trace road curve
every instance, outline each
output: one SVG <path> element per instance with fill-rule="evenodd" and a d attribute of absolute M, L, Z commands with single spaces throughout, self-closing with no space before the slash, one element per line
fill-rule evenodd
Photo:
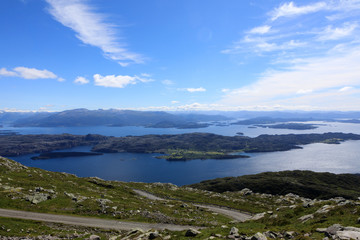
<path fill-rule="evenodd" d="M 207 209 L 213 212 L 215 212 L 229 217 L 235 220 L 242 222 L 246 221 L 252 218 L 252 215 L 241 212 L 234 209 L 229 209 L 231 208 L 217 206 L 194 203 L 191 203 L 195 206 Z M 147 198 L 151 200 L 169 200 L 167 199 L 161 198 L 152 194 L 148 192 L 136 189 L 132 190 L 139 195 Z M 176 200 L 181 201 L 180 199 L 176 199 Z"/>
<path fill-rule="evenodd" d="M 31 212 L 25 211 L 5 209 L 0 209 L 0 217 L 16 218 L 32 220 L 47 222 L 67 224 L 81 226 L 101 228 L 107 229 L 124 230 L 131 230 L 135 228 L 139 228 L 147 231 L 151 229 L 160 230 L 167 229 L 173 231 L 181 231 L 186 230 L 190 228 L 198 228 L 193 226 L 186 226 L 169 224 L 155 223 L 154 224 L 150 223 L 130 222 L 126 222 L 87 217 L 78 217 L 72 216 L 51 214 Z"/>

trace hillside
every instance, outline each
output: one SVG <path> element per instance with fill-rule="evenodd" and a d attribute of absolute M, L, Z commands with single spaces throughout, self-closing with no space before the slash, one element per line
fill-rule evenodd
<path fill-rule="evenodd" d="M 309 171 L 303 171 L 297 170 L 295 171 L 268 172 L 252 175 L 248 175 L 236 177 L 229 177 L 203 181 L 196 184 L 190 185 L 190 187 L 217 192 L 224 192 L 229 191 L 233 192 L 248 188 L 256 192 L 277 195 L 284 195 L 289 193 L 293 193 L 308 198 L 313 198 L 326 199 L 339 196 L 347 198 L 357 199 L 360 195 L 360 176 L 355 174 L 342 174 L 320 173 Z"/>
<path fill-rule="evenodd" d="M 360 236 L 360 222 L 357 217 L 360 212 L 360 202 L 339 197 L 326 200 L 320 200 L 305 198 L 294 194 L 276 195 L 257 193 L 247 189 L 235 192 L 218 193 L 186 187 L 179 187 L 172 184 L 160 183 L 130 183 L 115 181 L 106 181 L 95 177 L 87 178 L 79 178 L 71 174 L 51 172 L 39 169 L 27 167 L 8 159 L 0 157 L 0 238 L 5 239 L 118 239 L 251 239 L 261 240 L 275 238 L 292 239 L 322 239 L 326 236 L 338 239 L 345 236 Z M 78 217 L 99 222 L 117 222 L 116 229 L 103 226 L 79 226 L 75 223 L 70 225 L 62 223 L 57 223 L 18 219 L 21 214 L 12 210 L 23 210 L 35 213 L 50 213 L 58 219 L 69 219 Z M 212 209 L 220 206 L 226 207 L 227 211 L 241 211 L 251 216 L 244 222 L 235 221 L 228 216 L 221 214 Z M 1 216 L 4 212 L 16 214 L 11 218 Z M 138 189 L 147 194 L 138 195 L 138 191 L 133 189 Z M 142 226 L 135 229 L 129 230 L 129 226 Z M 164 225 L 175 230 L 163 229 Z M 289 176 L 295 174 L 297 172 L 289 172 Z M 348 181 L 349 185 L 354 184 L 359 184 Z M 157 223 L 151 226 L 147 223 Z"/>

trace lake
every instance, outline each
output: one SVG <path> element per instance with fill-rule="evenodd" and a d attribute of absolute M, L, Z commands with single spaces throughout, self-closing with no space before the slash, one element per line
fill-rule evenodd
<path fill-rule="evenodd" d="M 333 145 L 319 143 L 306 145 L 301 149 L 296 149 L 282 152 L 260 153 L 249 154 L 251 158 L 245 158 L 226 160 L 210 160 L 170 161 L 155 158 L 158 154 L 118 153 L 113 153 L 96 156 L 76 157 L 42 160 L 31 160 L 30 158 L 36 154 L 27 155 L 11 158 L 27 166 L 36 167 L 52 171 L 66 172 L 75 174 L 81 177 L 97 176 L 104 179 L 111 180 L 149 182 L 168 182 L 180 185 L 195 183 L 203 180 L 231 176 L 238 176 L 248 174 L 253 174 L 268 171 L 293 170 L 297 169 L 304 170 L 311 170 L 321 172 L 326 171 L 336 173 L 360 173 L 360 141 L 348 141 L 344 143 Z M 215 126 L 199 129 L 158 129 L 138 127 L 105 127 L 47 128 L 4 128 L 26 134 L 44 133 L 49 134 L 67 133 L 80 134 L 95 133 L 105 135 L 119 136 L 153 134 L 173 134 L 189 132 L 210 132 L 225 135 L 234 135 L 238 132 L 242 132 L 247 136 L 255 137 L 261 134 L 314 133 L 335 132 L 356 133 L 360 134 L 360 125 L 344 123 L 328 123 L 314 130 L 287 130 L 263 128 L 248 128 L 247 126 L 233 125 L 223 127 Z M 90 151 L 90 147 L 75 147 L 71 151 Z"/>

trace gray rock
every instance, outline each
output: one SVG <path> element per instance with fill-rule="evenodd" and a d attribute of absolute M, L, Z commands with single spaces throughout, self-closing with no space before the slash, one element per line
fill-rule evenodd
<path fill-rule="evenodd" d="M 25 199 L 33 204 L 37 204 L 44 201 L 51 199 L 51 196 L 48 194 L 42 193 L 38 193 L 36 192 L 35 194 L 31 195 L 27 195 L 26 194 Z"/>
<path fill-rule="evenodd" d="M 247 188 L 245 188 L 240 191 L 239 192 L 241 195 L 246 196 L 246 195 L 250 195 L 254 192 L 253 191 Z"/>
<path fill-rule="evenodd" d="M 346 231 L 355 231 L 360 232 L 360 228 L 354 227 L 343 227 L 343 230 Z"/>
<path fill-rule="evenodd" d="M 263 234 L 259 232 L 257 233 L 253 236 L 252 235 L 251 240 L 267 240 L 267 237 Z"/>
<path fill-rule="evenodd" d="M 314 215 L 312 214 L 307 214 L 309 215 L 305 215 L 299 218 L 298 219 L 303 223 L 309 220 L 314 218 Z"/>
<path fill-rule="evenodd" d="M 326 229 L 325 233 L 330 237 L 333 235 L 335 235 L 337 231 L 339 231 L 343 230 L 343 227 L 339 224 L 335 224 L 331 226 Z"/>
<path fill-rule="evenodd" d="M 101 240 L 101 238 L 97 235 L 92 235 L 88 238 L 91 240 Z"/>
<path fill-rule="evenodd" d="M 337 231 L 335 235 L 335 239 L 360 239 L 360 232 L 356 231 Z"/>
<path fill-rule="evenodd" d="M 229 234 L 232 235 L 238 235 L 239 234 L 238 230 L 239 232 L 238 228 L 234 227 L 232 227 Z"/>
<path fill-rule="evenodd" d="M 287 231 L 284 233 L 284 237 L 287 239 L 291 239 L 294 238 L 295 232 L 291 231 Z"/>
<path fill-rule="evenodd" d="M 264 232 L 264 234 L 267 238 L 276 239 L 278 235 L 274 232 L 270 231 L 266 231 L 268 232 Z"/>
<path fill-rule="evenodd" d="M 251 220 L 258 220 L 266 216 L 264 215 L 266 214 L 264 211 L 263 213 L 259 213 L 255 215 L 252 217 L 251 216 Z"/>
<path fill-rule="evenodd" d="M 201 232 L 195 229 L 193 229 L 191 228 L 187 230 L 185 234 L 186 237 L 194 237 L 201 233 Z"/>
<path fill-rule="evenodd" d="M 149 239 L 155 239 L 159 237 L 159 233 L 156 231 L 154 232 L 150 232 L 148 238 Z"/>
<path fill-rule="evenodd" d="M 328 205 L 324 205 L 324 206 L 317 210 L 315 213 L 319 214 L 323 214 L 329 212 L 332 208 L 333 210 L 334 206 Z"/>

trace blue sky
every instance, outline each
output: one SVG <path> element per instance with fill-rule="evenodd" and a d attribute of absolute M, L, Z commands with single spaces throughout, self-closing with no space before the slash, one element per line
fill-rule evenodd
<path fill-rule="evenodd" d="M 1 0 L 0 5 L 0 110 L 26 110 L 52 111 L 85 107 L 89 109 L 109 108 L 153 110 L 360 110 L 360 0 L 286 1 L 260 0 L 117 0 Z"/>

